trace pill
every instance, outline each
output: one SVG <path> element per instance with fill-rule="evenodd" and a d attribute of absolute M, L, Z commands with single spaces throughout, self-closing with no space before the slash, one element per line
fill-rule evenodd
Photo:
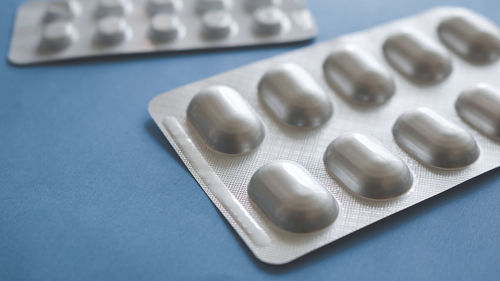
<path fill-rule="evenodd" d="M 235 23 L 230 13 L 220 10 L 222 11 L 210 11 L 204 14 L 202 18 L 203 28 L 203 35 L 208 39 L 222 39 L 228 37 L 231 33 L 232 30 Z"/>
<path fill-rule="evenodd" d="M 211 148 L 222 153 L 233 154 L 239 154 L 246 153 L 254 149 L 263 141 L 265 134 L 265 130 L 263 124 L 249 104 L 245 101 L 237 91 L 229 87 L 221 85 L 215 85 L 202 90 L 193 98 L 188 107 L 187 112 L 187 118 L 207 145 Z"/>
<path fill-rule="evenodd" d="M 334 91 L 351 101 L 356 103 L 368 105 L 375 105 L 384 103 L 394 95 L 395 89 L 394 79 L 387 69 L 378 62 L 375 58 L 356 46 L 352 45 L 348 45 L 344 47 L 334 51 L 328 56 L 323 65 L 324 75 L 327 81 Z"/>
<path fill-rule="evenodd" d="M 398 71 L 404 76 L 415 83 L 428 84 L 434 84 L 445 80 L 450 74 L 452 70 L 452 65 L 449 56 L 443 48 L 424 35 L 411 31 L 404 31 L 390 36 L 385 42 L 383 46 L 383 52 L 388 62 Z"/>
<path fill-rule="evenodd" d="M 125 20 L 119 17 L 111 16 L 113 17 L 107 17 L 98 21 L 97 28 L 97 39 L 99 43 L 106 45 L 116 45 L 120 43 L 126 39 L 127 33 L 130 30 Z"/>
<path fill-rule="evenodd" d="M 283 30 L 283 26 L 286 19 L 285 15 L 279 8 L 273 7 L 265 7 L 257 9 L 253 14 L 254 26 L 255 32 L 260 35 L 275 35 L 279 33 Z"/>
<path fill-rule="evenodd" d="M 500 139 L 500 94 L 499 90 L 488 85 L 484 84 L 480 84 L 470 89 L 463 91 L 459 96 L 455 104 L 456 111 L 463 120 L 476 129 L 486 135 L 496 139 Z"/>
<path fill-rule="evenodd" d="M 327 170 L 347 188 L 352 193 L 366 198 L 379 200 L 390 199 L 397 197 L 405 193 L 411 189 L 413 181 L 413 176 L 405 163 L 385 148 L 377 141 L 364 135 L 356 133 L 347 133 L 336 138 L 328 147 L 324 155 L 324 162 Z"/>
<path fill-rule="evenodd" d="M 181 29 L 183 27 L 178 17 L 173 15 L 167 14 L 157 14 L 151 19 L 149 35 L 151 39 L 155 42 L 161 43 L 164 42 L 171 41 L 177 38 Z"/>
<path fill-rule="evenodd" d="M 97 4 L 96 13 L 96 17 L 101 18 L 111 16 L 123 16 L 128 13 L 132 10 L 132 3 L 128 0 L 99 0 Z"/>
<path fill-rule="evenodd" d="M 56 21 L 47 24 L 43 30 L 43 34 L 41 44 L 42 51 L 59 51 L 64 49 L 68 47 L 75 40 L 77 36 L 77 32 L 73 25 L 69 22 L 63 21 Z"/>
<path fill-rule="evenodd" d="M 294 162 L 288 161 L 276 161 L 262 167 L 253 175 L 248 186 L 248 195 L 251 200 L 274 224 L 283 229 L 291 232 L 300 233 L 310 232 L 322 229 L 333 223 L 337 217 L 339 212 L 339 207 L 337 202 L 330 192 L 314 179 L 312 175 L 303 167 Z"/>
<path fill-rule="evenodd" d="M 152 16 L 162 13 L 174 13 L 178 12 L 182 9 L 183 5 L 183 4 L 182 0 L 149 0 L 147 3 L 146 9 L 148 13 Z"/>
<path fill-rule="evenodd" d="M 480 22 L 472 21 L 465 17 L 461 16 L 453 16 L 442 21 L 438 28 L 438 35 L 442 42 L 457 54 L 469 62 L 477 64 L 487 64 L 497 61 L 500 55 L 500 37 L 497 29 Z"/>
<path fill-rule="evenodd" d="M 197 11 L 202 14 L 209 11 L 229 10 L 231 8 L 232 4 L 232 0 L 198 0 L 196 7 Z"/>
<path fill-rule="evenodd" d="M 470 165 L 478 159 L 479 155 L 479 149 L 473 136 L 463 129 L 442 117 L 428 108 L 419 108 L 417 109 L 408 111 L 400 116 L 393 127 L 393 134 L 395 139 L 399 146 L 409 154 L 424 164 L 435 167 L 445 169 L 452 169 L 461 168 Z"/>
<path fill-rule="evenodd" d="M 245 0 L 245 5 L 248 10 L 253 11 L 257 9 L 263 8 L 265 7 L 278 6 L 281 2 L 281 0 Z"/>
<path fill-rule="evenodd" d="M 76 0 L 59 0 L 57 1 L 53 1 L 47 4 L 47 8 L 45 12 L 44 21 L 49 22 L 59 20 L 71 20 L 79 14 L 81 10 L 81 4 Z"/>
<path fill-rule="evenodd" d="M 333 108 L 331 101 L 327 95 L 307 71 L 295 64 L 287 63 L 273 68 L 267 72 L 260 81 L 258 87 L 259 96 L 261 100 L 266 107 L 275 117 L 289 125 L 297 127 L 316 127 L 328 121 L 332 114 Z"/>

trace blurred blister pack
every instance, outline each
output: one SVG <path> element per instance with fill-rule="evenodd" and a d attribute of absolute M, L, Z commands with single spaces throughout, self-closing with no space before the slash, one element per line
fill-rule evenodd
<path fill-rule="evenodd" d="M 310 40 L 316 36 L 317 28 L 304 0 L 84 0 L 55 0 L 48 2 L 29 2 L 19 7 L 14 28 L 9 55 L 10 62 L 21 65 L 89 57 L 159 52 L 174 52 L 194 50 L 219 49 L 249 46 L 282 44 Z"/>
<path fill-rule="evenodd" d="M 148 107 L 151 115 L 196 180 L 254 254 L 264 262 L 274 264 L 286 263 L 377 221 L 438 194 L 500 165 L 500 62 L 500 32 L 494 24 L 480 15 L 462 8 L 442 7 L 364 31 L 344 36 L 259 62 L 172 90 L 153 99 Z"/>

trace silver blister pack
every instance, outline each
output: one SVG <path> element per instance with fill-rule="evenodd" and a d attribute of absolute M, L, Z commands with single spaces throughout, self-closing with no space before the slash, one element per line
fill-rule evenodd
<path fill-rule="evenodd" d="M 309 40 L 316 36 L 317 28 L 304 0 L 84 0 L 53 0 L 49 2 L 29 2 L 21 6 L 18 11 L 13 33 L 9 55 L 9 59 L 12 63 L 20 65 L 89 57 L 157 52 L 170 52 L 205 49 L 214 49 L 261 45 L 279 44 Z"/>
<path fill-rule="evenodd" d="M 150 114 L 202 188 L 256 256 L 265 263 L 283 264 L 410 206 L 438 194 L 500 165 L 500 51 L 500 33 L 496 26 L 483 17 L 463 8 L 441 7 L 415 16 L 335 39 L 259 62 L 182 87 L 156 97 L 149 105 Z"/>

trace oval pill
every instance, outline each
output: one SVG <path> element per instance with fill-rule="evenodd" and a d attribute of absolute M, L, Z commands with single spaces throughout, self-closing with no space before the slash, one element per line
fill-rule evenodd
<path fill-rule="evenodd" d="M 76 0 L 59 0 L 57 1 L 53 1 L 49 3 L 45 12 L 44 21 L 48 22 L 60 20 L 66 20 L 70 21 L 80 13 L 81 7 L 80 3 Z"/>
<path fill-rule="evenodd" d="M 147 3 L 146 8 L 147 12 L 152 16 L 159 14 L 166 13 L 174 13 L 178 12 L 182 9 L 183 5 L 183 4 L 182 0 L 149 0 Z"/>
<path fill-rule="evenodd" d="M 411 189 L 413 182 L 413 177 L 406 164 L 376 141 L 364 135 L 355 133 L 349 133 L 338 137 L 329 145 L 324 155 L 324 162 L 327 169 L 333 175 L 351 192 L 366 198 L 381 200 L 394 198 L 403 194 Z"/>
<path fill-rule="evenodd" d="M 400 147 L 412 156 L 421 162 L 430 166 L 446 169 L 452 169 L 461 168 L 469 165 L 476 161 L 479 156 L 479 149 L 474 139 L 471 134 L 427 108 L 419 108 L 406 112 L 400 116 L 393 127 L 393 134 L 396 141 Z"/>
<path fill-rule="evenodd" d="M 107 17 L 98 21 L 97 28 L 97 39 L 99 43 L 106 45 L 116 45 L 120 43 L 125 40 L 128 32 L 129 28 L 125 20 L 120 17 L 111 16 L 113 17 Z"/>
<path fill-rule="evenodd" d="M 187 118 L 208 146 L 217 151 L 229 154 L 240 154 L 248 152 L 254 149 L 263 141 L 265 134 L 265 130 L 261 121 L 251 107 L 241 96 L 237 91 L 229 87 L 220 85 L 216 85 L 203 89 L 193 98 L 188 107 L 187 112 Z"/>
<path fill-rule="evenodd" d="M 71 23 L 64 21 L 56 21 L 48 24 L 44 27 L 41 45 L 43 51 L 59 51 L 68 47 L 73 42 L 77 35 L 77 31 Z"/>
<path fill-rule="evenodd" d="M 288 63 L 276 67 L 268 71 L 263 77 L 259 83 L 258 87 L 259 97 L 273 115 L 282 121 L 292 126 L 299 127 L 316 127 L 328 121 L 333 112 L 333 107 L 329 98 L 309 73 L 297 65 Z"/>
<path fill-rule="evenodd" d="M 337 217 L 339 212 L 339 207 L 337 202 L 330 192 L 314 179 L 312 175 L 303 167 L 294 162 L 288 161 L 276 161 L 262 167 L 253 175 L 248 186 L 248 193 L 249 197 L 252 201 L 274 224 L 283 229 L 291 232 L 302 233 L 310 232 L 322 229 L 333 223 Z"/>
<path fill-rule="evenodd" d="M 332 52 L 325 61 L 323 67 L 325 77 L 330 86 L 337 92 L 352 102 L 368 105 L 375 105 L 384 103 L 394 95 L 395 89 L 394 79 L 387 69 L 383 66 L 373 57 L 359 48 L 353 45 L 348 45 L 343 48 Z"/>
<path fill-rule="evenodd" d="M 171 14 L 157 14 L 151 18 L 149 35 L 152 40 L 156 42 L 161 43 L 171 41 L 176 39 L 179 35 L 180 30 L 183 26 L 177 16 L 169 15 Z"/>
<path fill-rule="evenodd" d="M 442 21 L 438 28 L 438 35 L 442 42 L 450 49 L 469 62 L 477 64 L 486 64 L 496 62 L 500 56 L 500 37 L 497 29 L 476 21 L 472 21 L 465 17 L 461 16 L 453 16 Z"/>
<path fill-rule="evenodd" d="M 96 11 L 96 15 L 99 19 L 100 18 L 111 16 L 123 16 L 128 13 L 132 10 L 132 3 L 128 0 L 99 0 L 97 4 Z"/>
<path fill-rule="evenodd" d="M 259 8 L 253 13 L 254 27 L 255 32 L 260 35 L 275 35 L 280 33 L 283 29 L 283 25 L 286 19 L 285 15 L 279 8 L 273 7 L 267 7 L 263 8 Z"/>
<path fill-rule="evenodd" d="M 231 33 L 233 27 L 235 23 L 230 13 L 223 11 L 209 11 L 203 15 L 202 19 L 203 27 L 203 35 L 208 39 L 222 39 L 228 37 Z"/>
<path fill-rule="evenodd" d="M 446 79 L 450 74 L 452 70 L 452 66 L 450 58 L 443 48 L 424 35 L 414 32 L 406 31 L 391 36 L 386 40 L 383 46 L 383 51 L 387 61 L 398 71 L 404 76 L 413 82 L 425 84 L 432 84 L 440 82 Z"/>
<path fill-rule="evenodd" d="M 493 138 L 500 139 L 500 93 L 497 89 L 485 84 L 480 84 L 475 87 L 464 91 L 460 94 L 455 104 L 456 110 L 460 117 L 470 125 L 484 134 Z"/>

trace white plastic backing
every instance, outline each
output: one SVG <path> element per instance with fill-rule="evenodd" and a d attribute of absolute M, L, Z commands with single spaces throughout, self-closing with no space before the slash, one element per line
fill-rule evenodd
<path fill-rule="evenodd" d="M 194 50 L 230 48 L 246 46 L 279 44 L 309 40 L 316 36 L 317 28 L 304 0 L 272 1 L 260 7 L 249 8 L 249 4 L 255 0 L 208 1 L 203 0 L 164 1 L 144 0 L 123 1 L 110 0 L 55 0 L 43 2 L 27 2 L 19 8 L 15 22 L 9 54 L 9 62 L 21 65 L 90 57 L 159 52 L 170 52 Z M 64 21 L 71 22 L 78 36 L 63 48 L 39 51 L 45 27 L 54 21 Z M 126 37 L 118 40 L 113 40 L 113 44 L 103 44 L 96 36 L 96 30 L 100 21 L 108 17 L 119 17 L 128 26 Z M 170 32 L 171 34 L 158 34 L 158 25 L 179 29 Z M 157 18 L 152 26 L 153 17 L 168 14 L 172 19 L 162 24 Z M 64 3 L 70 3 L 76 7 L 79 12 L 68 15 Z M 274 17 L 262 19 L 270 8 Z M 225 6 L 212 5 L 219 3 L 232 3 Z M 208 4 L 212 4 L 200 10 L 200 4 Z M 273 9 L 266 6 L 273 5 Z M 168 23 L 174 20 L 174 24 Z"/>
<path fill-rule="evenodd" d="M 500 62 L 484 66 L 471 65 L 448 50 L 452 60 L 453 69 L 449 77 L 442 82 L 431 86 L 424 86 L 413 83 L 394 70 L 383 57 L 382 46 L 387 37 L 405 28 L 412 28 L 421 32 L 438 44 L 437 25 L 447 16 L 458 14 L 475 17 L 482 21 L 487 20 L 465 9 L 444 7 L 358 33 L 352 34 L 253 64 L 176 89 L 161 95 L 151 101 L 148 111 L 203 189 L 255 255 L 264 262 L 274 264 L 286 263 L 390 215 L 438 194 L 500 165 L 500 143 L 483 135 L 462 121 L 455 111 L 455 101 L 461 92 L 479 83 L 486 83 L 500 89 Z M 248 200 L 247 186 L 252 176 L 260 167 L 277 160 L 288 160 L 296 162 L 306 168 L 318 182 L 327 188 L 339 202 L 339 214 L 334 223 L 322 230 L 305 234 L 296 234 L 279 229 Z M 413 186 L 410 191 L 395 199 L 380 201 L 364 199 L 349 192 L 327 172 L 322 159 L 327 147 L 336 137 L 349 132 L 361 133 L 377 140 L 387 149 L 406 163 L 414 176 Z M 239 91 L 261 118 L 266 128 L 266 136 L 262 144 L 250 153 L 238 156 L 228 156 L 209 149 L 186 120 L 186 109 L 193 96 L 210 85 L 226 85 Z M 405 112 L 420 107 L 428 107 L 450 121 L 471 133 L 477 142 L 481 153 L 479 159 L 467 167 L 455 170 L 443 170 L 424 166 L 405 152 L 395 143 L 392 133 L 392 127 L 399 116 Z M 269 113 L 259 99 L 257 86 L 262 76 L 273 66 L 293 62 L 308 71 L 333 101 L 335 111 L 327 123 L 315 129 L 299 129 L 283 124 Z M 343 44 L 354 44 L 372 55 L 394 75 L 396 90 L 394 96 L 386 102 L 377 106 L 361 106 L 350 103 L 332 90 L 324 79 L 323 65 L 330 52 Z"/>

